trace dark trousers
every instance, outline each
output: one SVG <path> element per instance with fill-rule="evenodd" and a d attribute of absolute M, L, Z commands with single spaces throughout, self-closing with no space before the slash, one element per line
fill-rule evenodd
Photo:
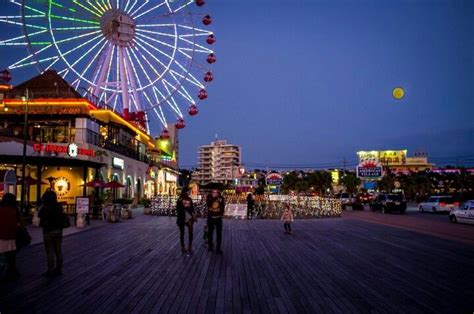
<path fill-rule="evenodd" d="M 62 231 L 55 231 L 43 234 L 44 244 L 46 250 L 47 258 L 48 272 L 53 272 L 54 270 L 61 271 L 63 266 L 62 241 L 63 237 L 62 236 Z"/>
<path fill-rule="evenodd" d="M 16 265 L 16 251 L 9 251 L 4 253 L 8 266 L 7 277 L 11 278 L 12 277 L 16 276 L 17 272 Z"/>
<path fill-rule="evenodd" d="M 254 211 L 254 206 L 252 205 L 247 205 L 247 219 L 250 219 L 252 215 L 253 209 Z"/>
<path fill-rule="evenodd" d="M 208 221 L 208 240 L 209 248 L 212 249 L 214 244 L 213 245 L 213 240 L 214 228 L 216 231 L 216 240 L 217 244 L 216 248 L 219 252 L 221 250 L 222 238 L 222 231 L 223 223 L 222 218 L 209 218 Z"/>
<path fill-rule="evenodd" d="M 189 227 L 188 228 L 188 236 L 189 246 L 191 246 L 193 241 L 193 223 L 186 223 L 188 224 L 179 225 L 180 237 L 180 242 L 182 247 L 186 246 L 185 245 L 184 241 L 185 231 L 185 226 Z"/>
<path fill-rule="evenodd" d="M 284 225 L 285 231 L 290 232 L 291 232 L 291 225 L 288 221 L 287 223 L 284 223 Z"/>

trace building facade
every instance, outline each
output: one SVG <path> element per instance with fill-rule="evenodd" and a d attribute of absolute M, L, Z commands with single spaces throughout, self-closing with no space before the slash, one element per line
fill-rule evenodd
<path fill-rule="evenodd" d="M 227 143 L 225 140 L 216 140 L 209 145 L 200 146 L 198 152 L 198 169 L 193 174 L 193 180 L 202 185 L 210 183 L 233 183 L 236 179 L 240 177 L 241 161 L 241 149 L 239 146 Z"/>
<path fill-rule="evenodd" d="M 359 165 L 366 162 L 371 162 L 384 168 L 385 171 L 389 171 L 396 174 L 401 173 L 406 173 L 433 170 L 435 165 L 429 162 L 427 154 L 416 154 L 411 157 L 407 157 L 407 150 L 385 150 L 383 151 L 361 151 L 357 152 L 359 161 Z"/>
<path fill-rule="evenodd" d="M 144 123 L 135 117 L 125 116 L 102 104 L 91 96 L 84 97 L 75 90 L 54 71 L 50 70 L 19 85 L 0 88 L 0 163 L 1 167 L 0 180 L 1 192 L 9 191 L 20 195 L 20 185 L 27 185 L 26 200 L 34 207 L 46 189 L 51 188 L 57 192 L 59 201 L 68 206 L 74 207 L 76 197 L 82 197 L 91 194 L 95 187 L 88 187 L 88 183 L 94 180 L 106 182 L 117 181 L 122 186 L 113 191 L 115 198 L 128 198 L 137 203 L 143 197 L 152 197 L 165 190 L 159 186 L 174 185 L 169 181 L 177 178 L 177 163 L 172 160 L 162 163 L 163 153 L 157 146 L 156 140 L 147 133 Z M 6 177 L 18 179 L 16 183 L 6 182 Z M 168 188 L 165 193 L 173 193 L 176 189 Z M 25 163 L 25 173 L 22 172 Z M 25 182 L 20 181 L 25 176 Z"/>

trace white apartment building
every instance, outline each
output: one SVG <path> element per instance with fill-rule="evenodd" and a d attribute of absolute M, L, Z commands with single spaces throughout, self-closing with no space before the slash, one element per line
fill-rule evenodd
<path fill-rule="evenodd" d="M 232 183 L 233 180 L 240 177 L 241 159 L 241 149 L 238 145 L 228 144 L 226 140 L 215 140 L 209 145 L 200 146 L 198 152 L 198 171 L 194 172 L 193 179 L 201 184 L 207 184 L 212 182 L 221 183 Z"/>

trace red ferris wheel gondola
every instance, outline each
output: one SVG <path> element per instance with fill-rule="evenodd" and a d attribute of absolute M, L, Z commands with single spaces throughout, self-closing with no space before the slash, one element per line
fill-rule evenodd
<path fill-rule="evenodd" d="M 175 126 L 177 129 L 181 129 L 185 128 L 185 122 L 183 118 L 179 118 L 176 123 Z"/>
<path fill-rule="evenodd" d="M 208 63 L 211 64 L 216 62 L 216 57 L 214 53 L 212 53 L 208 55 L 207 60 Z"/>
<path fill-rule="evenodd" d="M 206 17 L 205 15 L 202 21 L 205 26 L 206 24 L 206 26 L 211 24 L 212 23 L 212 19 L 210 15 L 206 15 Z"/>
<path fill-rule="evenodd" d="M 198 109 L 196 105 L 192 104 L 189 108 L 189 111 L 188 112 L 190 116 L 193 116 L 198 114 Z"/>
<path fill-rule="evenodd" d="M 204 76 L 204 80 L 205 82 L 209 82 L 213 81 L 213 76 L 212 72 L 208 71 L 209 72 L 206 72 Z"/>
<path fill-rule="evenodd" d="M 0 78 L 4 80 L 4 81 L 8 83 L 10 82 L 12 77 L 11 76 L 10 71 L 9 73 L 8 69 L 6 69 L 0 72 Z"/>
<path fill-rule="evenodd" d="M 201 100 L 203 100 L 207 98 L 208 97 L 207 92 L 205 89 L 201 89 L 198 94 L 198 98 Z"/>
<path fill-rule="evenodd" d="M 169 139 L 170 138 L 170 134 L 168 130 L 164 129 L 165 130 L 161 131 L 160 135 L 160 139 L 165 140 Z"/>
<path fill-rule="evenodd" d="M 205 1 L 203 0 L 196 0 L 195 2 L 197 6 L 203 6 L 205 3 Z"/>
<path fill-rule="evenodd" d="M 207 37 L 206 42 L 210 45 L 211 45 L 215 43 L 216 41 L 216 39 L 214 35 L 212 34 L 211 34 Z"/>

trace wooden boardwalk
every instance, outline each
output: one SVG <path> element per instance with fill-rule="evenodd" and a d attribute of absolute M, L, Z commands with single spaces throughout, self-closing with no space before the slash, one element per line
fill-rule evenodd
<path fill-rule="evenodd" d="M 18 262 L 22 277 L 16 284 L 0 284 L 0 313 L 51 313 L 241 313 L 472 313 L 474 309 L 474 246 L 467 244 L 349 218 L 342 218 L 295 221 L 293 235 L 284 235 L 280 222 L 267 220 L 224 220 L 224 256 L 208 253 L 202 240 L 202 219 L 196 227 L 195 255 L 185 257 L 179 252 L 178 233 L 174 218 L 150 216 L 139 216 L 133 220 L 104 226 L 65 237 L 63 246 L 65 259 L 64 276 L 48 280 L 39 275 L 45 271 L 45 253 L 41 244 L 30 246 L 19 253 Z"/>

